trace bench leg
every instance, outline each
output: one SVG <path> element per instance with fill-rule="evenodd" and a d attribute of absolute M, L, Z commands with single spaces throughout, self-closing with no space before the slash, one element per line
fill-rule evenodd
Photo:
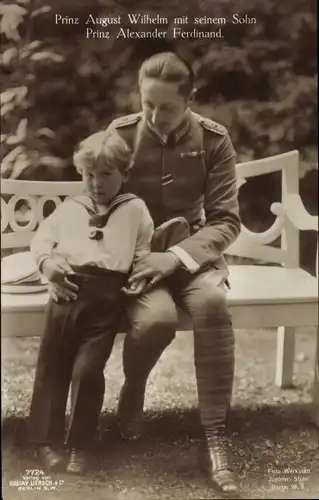
<path fill-rule="evenodd" d="M 313 387 L 314 412 L 314 420 L 315 424 L 319 427 L 319 328 L 317 328 L 316 348 L 315 365 L 315 373 Z"/>
<path fill-rule="evenodd" d="M 282 388 L 293 387 L 293 368 L 295 352 L 295 327 L 279 327 L 277 331 L 277 350 L 276 367 L 275 384 Z"/>

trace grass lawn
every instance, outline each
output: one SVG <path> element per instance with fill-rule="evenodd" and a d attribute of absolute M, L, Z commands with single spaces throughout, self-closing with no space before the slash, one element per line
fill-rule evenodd
<path fill-rule="evenodd" d="M 118 339 L 105 371 L 107 389 L 105 395 L 101 426 L 103 433 L 100 449 L 94 460 L 92 471 L 82 478 L 71 477 L 65 474 L 51 475 L 51 481 L 61 481 L 54 491 L 20 491 L 8 482 L 21 480 L 28 469 L 37 469 L 38 465 L 25 440 L 25 427 L 30 401 L 39 339 L 3 339 L 2 346 L 2 422 L 3 498 L 7 500 L 25 499 L 40 500 L 125 500 L 204 499 L 215 498 L 207 486 L 204 473 L 200 469 L 198 455 L 201 433 L 199 422 L 193 359 L 192 335 L 184 332 L 178 334 L 176 339 L 163 355 L 149 379 L 145 409 L 145 434 L 138 442 L 128 443 L 120 440 L 113 431 L 118 393 L 123 380 L 121 356 L 122 338 Z M 318 432 L 310 422 L 310 395 L 314 363 L 314 338 L 312 331 L 299 329 L 296 340 L 295 389 L 282 390 L 274 386 L 276 335 L 274 330 L 249 331 L 237 330 L 236 373 L 233 400 L 233 409 L 230 420 L 233 443 L 234 463 L 242 481 L 243 491 L 242 498 L 317 498 L 319 491 L 319 465 Z"/>

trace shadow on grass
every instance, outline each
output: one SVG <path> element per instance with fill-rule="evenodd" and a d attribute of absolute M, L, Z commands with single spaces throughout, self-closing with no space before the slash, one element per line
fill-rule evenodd
<path fill-rule="evenodd" d="M 138 491 L 141 499 L 160 498 L 159 491 L 166 494 L 165 498 L 194 498 L 195 491 L 199 498 L 212 498 L 207 485 L 207 478 L 203 468 L 202 433 L 198 411 L 194 408 L 187 410 L 178 409 L 159 412 L 146 412 L 144 432 L 142 438 L 136 441 L 123 441 L 118 434 L 116 417 L 115 413 L 103 413 L 101 417 L 101 439 L 97 444 L 95 456 L 92 460 L 90 473 L 84 478 L 71 478 L 66 475 L 61 476 L 74 491 L 85 492 L 112 484 L 119 487 L 134 488 Z M 241 479 L 244 492 L 243 498 L 255 497 L 262 498 L 281 498 L 278 496 L 260 496 L 263 487 L 270 488 L 267 482 L 269 467 L 311 467 L 311 474 L 307 480 L 307 484 L 311 491 L 317 491 L 319 473 L 318 432 L 313 426 L 310 416 L 311 405 L 288 404 L 272 406 L 262 405 L 250 408 L 239 406 L 233 407 L 229 420 L 232 445 L 234 467 Z M 32 448 L 27 444 L 26 425 L 26 418 L 11 417 L 3 420 L 2 427 L 2 446 L 5 451 L 6 473 L 16 477 L 28 468 L 36 468 L 38 464 Z M 318 498 L 315 496 L 306 496 L 303 498 Z"/>
<path fill-rule="evenodd" d="M 229 429 L 231 434 L 239 435 L 243 439 L 248 437 L 257 441 L 289 429 L 293 433 L 304 428 L 315 429 L 311 419 L 312 404 L 289 403 L 291 404 L 265 405 L 260 405 L 253 408 L 242 407 L 237 405 L 231 409 L 229 421 Z M 146 411 L 142 438 L 136 442 L 141 443 L 150 439 L 165 442 L 173 442 L 181 440 L 199 440 L 203 437 L 198 410 L 194 409 L 180 409 L 157 412 Z M 2 420 L 2 436 L 3 444 L 9 442 L 17 446 L 25 446 L 27 442 L 27 417 L 20 418 L 12 416 Z M 104 412 L 100 417 L 101 440 L 106 443 L 111 444 L 112 440 L 117 440 L 117 421 L 115 413 Z"/>

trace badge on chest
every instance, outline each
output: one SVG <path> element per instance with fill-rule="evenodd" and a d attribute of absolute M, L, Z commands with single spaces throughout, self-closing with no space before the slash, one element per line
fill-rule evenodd
<path fill-rule="evenodd" d="M 190 158 L 203 157 L 205 154 L 205 150 L 194 150 L 192 151 L 184 151 L 180 152 L 180 157 L 183 158 Z"/>

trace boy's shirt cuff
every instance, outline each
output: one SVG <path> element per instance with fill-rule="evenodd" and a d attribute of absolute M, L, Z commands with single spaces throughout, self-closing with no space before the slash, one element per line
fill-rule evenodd
<path fill-rule="evenodd" d="M 40 273 L 43 274 L 42 271 L 42 266 L 45 260 L 52 258 L 53 257 L 49 254 L 42 254 L 42 255 L 37 257 L 36 260 L 36 264 Z"/>

